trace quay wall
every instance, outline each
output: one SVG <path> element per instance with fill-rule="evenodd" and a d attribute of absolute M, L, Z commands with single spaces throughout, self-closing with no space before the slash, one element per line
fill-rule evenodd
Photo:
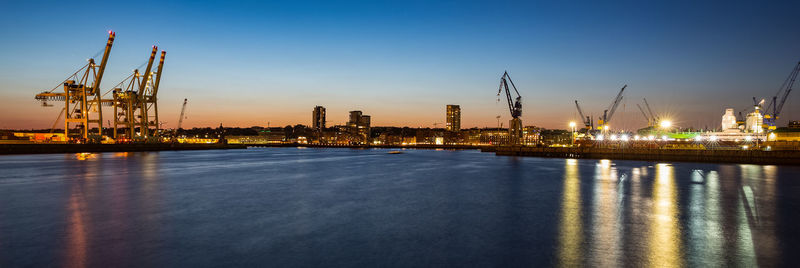
<path fill-rule="evenodd" d="M 32 144 L 0 144 L 0 155 L 5 154 L 35 154 L 58 153 L 72 153 L 95 152 L 128 152 L 151 151 L 182 150 L 200 150 L 223 149 L 246 149 L 246 146 L 240 145 L 216 144 L 184 144 L 162 143 L 121 144 L 56 144 L 34 143 Z"/>

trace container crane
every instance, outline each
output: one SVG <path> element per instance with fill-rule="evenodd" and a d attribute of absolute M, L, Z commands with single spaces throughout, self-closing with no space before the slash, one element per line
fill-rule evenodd
<path fill-rule="evenodd" d="M 522 137 L 522 123 L 520 118 L 522 111 L 521 96 L 506 70 L 501 78 L 501 80 L 497 95 L 500 96 L 501 93 L 505 92 L 509 110 L 512 118 L 509 123 L 509 135 L 511 140 L 511 144 L 519 144 Z M 509 87 L 509 83 L 516 94 L 516 98 L 512 99 L 511 91 Z"/>
<path fill-rule="evenodd" d="M 575 104 L 579 114 L 584 124 L 585 128 L 585 129 L 589 130 L 593 129 L 593 124 L 592 120 L 590 116 L 585 116 L 580 106 L 579 105 L 577 100 L 575 100 Z"/>
<path fill-rule="evenodd" d="M 58 87 L 52 89 L 36 95 L 35 99 L 41 101 L 43 106 L 52 106 L 46 101 L 64 101 L 65 105 L 63 111 L 64 115 L 65 137 L 68 139 L 77 138 L 86 142 L 90 141 L 89 133 L 91 129 L 89 124 L 95 124 L 97 127 L 97 137 L 102 137 L 103 121 L 101 105 L 103 104 L 100 93 L 100 86 L 115 37 L 114 31 L 108 31 L 108 38 L 99 66 L 92 57 L 88 63 L 71 75 L 58 86 L 63 86 L 64 93 L 54 92 Z M 74 137 L 69 135 L 69 129 L 71 124 L 75 124 L 80 130 L 80 136 Z M 96 109 L 96 117 L 91 116 Z M 82 71 L 83 75 L 79 75 Z"/>
<path fill-rule="evenodd" d="M 598 123 L 599 123 L 599 127 L 603 130 L 606 130 L 608 127 L 608 125 L 612 118 L 620 102 L 622 101 L 623 97 L 623 93 L 627 86 L 628 85 L 624 85 L 610 106 L 610 107 L 605 110 L 604 109 L 603 115 L 600 119 Z"/>
<path fill-rule="evenodd" d="M 782 108 L 787 100 L 788 96 L 793 89 L 793 85 L 800 71 L 800 63 L 799 61 L 787 78 L 781 86 L 778 91 L 767 106 L 765 110 L 764 123 L 768 129 L 772 130 L 776 129 L 776 122 L 782 109 Z"/>

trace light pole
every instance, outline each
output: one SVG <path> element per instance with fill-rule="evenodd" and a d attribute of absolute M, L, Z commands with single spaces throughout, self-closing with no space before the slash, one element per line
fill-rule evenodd
<path fill-rule="evenodd" d="M 576 123 L 573 121 L 568 123 L 570 127 L 572 132 L 571 133 L 571 145 L 574 146 L 575 136 L 575 129 Z"/>

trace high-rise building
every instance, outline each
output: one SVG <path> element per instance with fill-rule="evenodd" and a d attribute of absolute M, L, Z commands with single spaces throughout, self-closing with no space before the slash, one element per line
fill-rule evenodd
<path fill-rule="evenodd" d="M 349 113 L 349 117 L 348 126 L 352 128 L 356 128 L 360 122 L 362 116 L 362 112 L 360 111 L 350 111 Z"/>
<path fill-rule="evenodd" d="M 446 131 L 459 131 L 461 126 L 461 110 L 459 105 L 447 105 L 446 118 Z"/>
<path fill-rule="evenodd" d="M 319 131 L 324 129 L 326 126 L 325 127 L 326 117 L 326 110 L 324 107 L 320 106 L 316 106 L 313 111 L 312 114 L 312 128 Z"/>
<path fill-rule="evenodd" d="M 353 135 L 359 135 L 364 142 L 369 142 L 371 131 L 371 116 L 367 115 L 363 115 L 362 111 L 350 111 L 350 115 L 349 120 L 347 124 L 350 131 Z"/>

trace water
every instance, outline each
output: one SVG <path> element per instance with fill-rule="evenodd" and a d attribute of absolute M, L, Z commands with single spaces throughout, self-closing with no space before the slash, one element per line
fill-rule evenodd
<path fill-rule="evenodd" d="M 264 148 L 247 150 L 0 156 L 0 267 L 33 266 L 109 267 L 306 266 L 572 266 L 580 264 L 592 266 L 792 266 L 800 262 L 800 234 L 797 222 L 800 202 L 800 167 L 748 165 L 500 157 L 475 151 L 406 150 L 404 154 L 387 154 L 388 150 Z"/>

